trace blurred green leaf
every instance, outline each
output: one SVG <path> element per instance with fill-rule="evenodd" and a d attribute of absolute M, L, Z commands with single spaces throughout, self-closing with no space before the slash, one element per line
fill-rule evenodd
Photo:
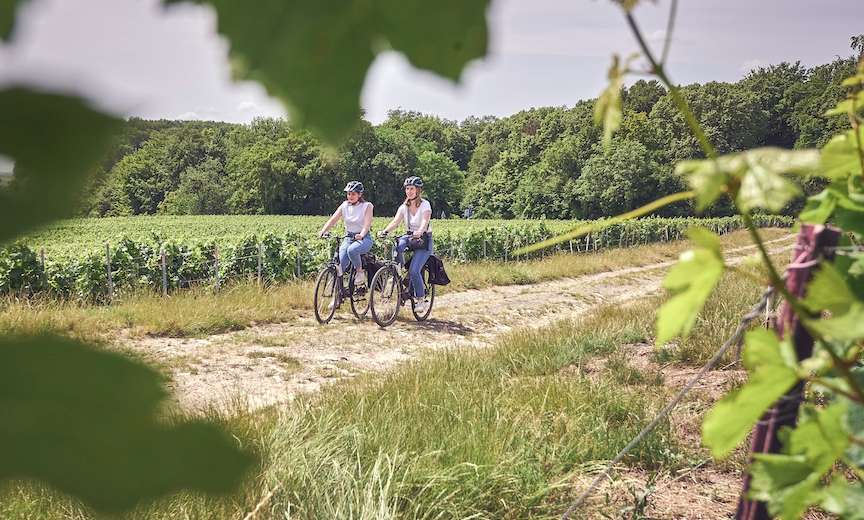
<path fill-rule="evenodd" d="M 827 512 L 832 513 L 846 520 L 864 520 L 864 487 L 859 483 L 849 483 L 841 476 L 837 474 L 831 484 L 825 491 L 825 497 L 821 505 Z"/>
<path fill-rule="evenodd" d="M 841 83 L 841 85 L 847 87 L 855 87 L 864 84 L 864 74 L 860 73 L 845 79 Z"/>
<path fill-rule="evenodd" d="M 730 177 L 728 173 L 718 168 L 718 163 L 713 160 L 689 160 L 679 162 L 676 166 L 676 174 L 685 177 L 689 185 L 697 195 L 697 210 L 702 211 L 713 203 L 725 190 Z"/>
<path fill-rule="evenodd" d="M 832 138 L 821 151 L 821 174 L 831 179 L 844 179 L 852 175 L 862 175 L 858 146 L 853 129 Z M 858 137 L 864 144 L 864 127 L 858 129 Z"/>
<path fill-rule="evenodd" d="M 19 88 L 0 90 L 0 153 L 11 157 L 15 162 L 15 183 L 11 186 L 0 189 L 0 243 L 40 224 L 62 217 L 71 215 L 89 170 L 102 158 L 112 135 L 121 128 L 118 120 L 92 110 L 81 100 L 64 96 L 41 93 Z"/>
<path fill-rule="evenodd" d="M 844 430 L 858 439 L 864 439 L 864 406 L 856 402 L 846 400 L 849 410 L 845 418 Z M 856 465 L 860 468 L 864 468 L 864 447 L 859 443 L 850 443 L 846 452 L 846 456 L 849 462 Z M 859 366 L 851 369 L 852 376 L 859 387 L 864 387 L 864 367 Z"/>
<path fill-rule="evenodd" d="M 23 0 L 0 0 L 0 41 L 8 40 L 13 29 L 16 15 L 16 12 Z"/>
<path fill-rule="evenodd" d="M 359 100 L 365 77 L 377 53 L 390 48 L 402 52 L 415 67 L 431 71 L 451 80 L 457 80 L 469 61 L 485 56 L 487 48 L 486 0 L 442 0 L 434 2 L 419 0 L 371 0 L 360 2 L 341 0 L 267 0 L 256 2 L 253 9 L 244 3 L 227 0 L 195 0 L 214 6 L 218 16 L 218 31 L 228 39 L 236 77 L 259 81 L 268 92 L 284 101 L 289 110 L 292 123 L 311 129 L 332 143 L 346 137 L 357 124 L 361 114 Z M 183 0 L 164 0 L 173 4 Z"/>
<path fill-rule="evenodd" d="M 741 211 L 746 213 L 755 208 L 764 208 L 776 212 L 782 210 L 791 199 L 801 193 L 796 185 L 781 175 L 783 174 L 812 175 L 818 171 L 819 155 L 816 150 L 787 150 L 770 147 L 765 147 L 722 156 L 716 159 L 682 161 L 676 167 L 676 173 L 685 177 L 690 185 L 697 194 L 697 207 L 701 210 L 713 203 L 726 188 L 732 178 L 738 179 L 740 185 L 736 201 Z"/>
<path fill-rule="evenodd" d="M 837 204 L 837 198 L 830 189 L 826 189 L 821 192 L 808 198 L 804 208 L 799 215 L 801 222 L 816 224 L 824 224 L 832 216 Z"/>
<path fill-rule="evenodd" d="M 786 341 L 780 342 L 773 332 L 766 329 L 758 329 L 748 332 L 745 338 L 745 347 L 743 355 L 743 364 L 750 373 L 749 379 L 745 385 L 729 394 L 719 401 L 707 415 L 702 428 L 703 441 L 715 457 L 723 457 L 736 447 L 746 436 L 759 418 L 776 400 L 787 392 L 798 380 L 796 356 L 792 346 Z"/>
<path fill-rule="evenodd" d="M 864 108 L 864 91 L 860 91 L 849 99 L 841 101 L 832 109 L 828 110 L 825 114 L 827 116 L 834 116 L 839 115 L 844 116 L 856 113 Z"/>
<path fill-rule="evenodd" d="M 820 476 L 816 474 L 803 456 L 793 456 L 777 454 L 760 454 L 755 455 L 756 459 L 751 466 L 750 471 L 752 475 L 750 498 L 767 502 L 770 513 L 783 519 L 797 520 L 810 504 L 816 503 L 822 500 L 823 494 L 819 486 Z"/>
<path fill-rule="evenodd" d="M 254 459 L 239 449 L 233 439 L 214 426 L 203 422 L 168 423 L 158 419 L 166 394 L 160 383 L 162 377 L 152 369 L 117 354 L 99 351 L 73 340 L 49 336 L 36 337 L 5 337 L 0 340 L 0 451 L 0 479 L 31 478 L 40 479 L 102 511 L 117 512 L 129 509 L 139 502 L 184 489 L 223 494 L 235 488 Z"/>
<path fill-rule="evenodd" d="M 625 70 L 621 65 L 619 55 L 613 55 L 612 63 L 607 73 L 608 85 L 598 97 L 595 103 L 594 110 L 594 120 L 596 125 L 602 125 L 604 131 L 602 139 L 603 146 L 607 146 L 610 144 L 612 135 L 620 126 L 622 117 L 622 107 L 621 92 Z"/>
<path fill-rule="evenodd" d="M 847 311 L 841 314 L 833 314 L 831 318 L 825 319 L 804 319 L 803 321 L 807 328 L 829 341 L 853 341 L 864 338 L 864 304 L 854 299 L 849 306 Z"/>
<path fill-rule="evenodd" d="M 691 228 L 688 233 L 691 239 L 696 243 L 697 247 L 682 254 L 678 263 L 672 267 L 663 282 L 663 286 L 672 292 L 673 296 L 663 304 L 658 312 L 656 344 L 661 345 L 678 336 L 688 334 L 695 323 L 696 318 L 722 275 L 724 266 L 719 240 L 711 231 L 700 228 Z"/>
<path fill-rule="evenodd" d="M 753 476 L 751 497 L 769 502 L 769 512 L 784 519 L 797 519 L 811 505 L 821 502 L 825 495 L 820 485 L 821 478 L 834 464 L 849 444 L 848 435 L 843 425 L 847 410 L 846 402 L 837 402 L 823 409 L 807 407 L 802 410 L 800 421 L 794 430 L 786 429 L 783 433 L 786 438 L 783 447 L 784 455 L 757 454 L 751 470 Z"/>
<path fill-rule="evenodd" d="M 807 296 L 803 301 L 804 305 L 814 313 L 818 313 L 825 309 L 835 314 L 841 314 L 847 312 L 855 297 L 842 275 L 833 264 L 823 261 L 807 288 Z"/>

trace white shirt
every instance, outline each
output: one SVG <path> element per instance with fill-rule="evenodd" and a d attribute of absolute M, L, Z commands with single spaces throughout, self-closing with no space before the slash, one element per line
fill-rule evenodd
<path fill-rule="evenodd" d="M 373 205 L 369 202 L 359 202 L 353 205 L 344 200 L 340 207 L 345 227 L 346 233 L 357 234 L 361 232 L 364 224 L 366 209 Z"/>
<path fill-rule="evenodd" d="M 412 216 L 409 210 L 404 204 L 400 205 L 396 216 L 402 218 L 408 231 L 412 233 L 421 228 L 424 213 L 428 212 L 430 216 L 430 220 L 426 230 L 428 232 L 432 232 L 431 215 L 432 209 L 430 203 L 426 200 L 422 200 L 422 201 L 416 212 Z"/>

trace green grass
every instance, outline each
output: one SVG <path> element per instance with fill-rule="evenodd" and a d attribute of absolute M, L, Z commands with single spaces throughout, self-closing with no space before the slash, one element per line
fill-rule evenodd
<path fill-rule="evenodd" d="M 634 368 L 619 345 L 652 341 L 653 320 L 660 298 L 647 298 L 630 304 L 600 307 L 578 321 L 563 321 L 539 330 L 520 330 L 505 336 L 496 346 L 480 351 L 467 349 L 436 352 L 382 374 L 369 374 L 328 387 L 321 394 L 302 398 L 284 408 L 214 417 L 229 426 L 241 444 L 257 450 L 263 462 L 237 494 L 219 499 L 184 493 L 140 508 L 129 518 L 172 519 L 240 518 L 273 491 L 258 518 L 401 518 L 557 518 L 577 491 L 573 481 L 583 482 L 587 471 L 609 459 L 635 435 L 667 400 L 670 393 L 658 372 Z M 689 363 L 699 363 L 725 340 L 729 329 L 752 304 L 758 285 L 749 277 L 730 272 L 712 298 L 691 339 L 683 340 L 666 354 Z M 0 492 L 0 518 L 98 519 L 69 499 L 31 483 L 13 483 Z M 625 464 L 651 473 L 683 467 L 695 456 L 693 446 L 679 445 L 665 422 L 624 460 Z M 601 496 L 592 507 L 602 506 Z"/>
<path fill-rule="evenodd" d="M 278 485 L 264 518 L 281 518 L 290 509 L 293 518 L 491 518 L 547 517 L 560 512 L 571 475 L 580 473 L 585 465 L 610 458 L 639 430 L 662 403 L 663 390 L 656 378 L 632 375 L 636 370 L 630 367 L 631 381 L 618 381 L 623 364 L 592 378 L 579 369 L 592 359 L 612 353 L 618 343 L 632 339 L 633 331 L 619 321 L 625 314 L 605 310 L 580 322 L 562 322 L 542 331 L 520 332 L 507 336 L 497 347 L 483 351 L 458 350 L 435 353 L 380 376 L 369 376 L 325 390 L 321 395 L 302 399 L 288 408 L 237 416 L 227 422 L 245 445 L 257 446 L 264 459 L 259 479 L 251 481 L 238 496 L 212 500 L 185 494 L 138 511 L 132 518 L 236 518 Z M 33 485 L 17 484 L 0 497 L 0 516 L 7 518 L 83 518 L 87 516 L 64 499 Z M 675 463 L 677 449 L 666 424 L 629 457 L 628 463 L 649 469 Z"/>

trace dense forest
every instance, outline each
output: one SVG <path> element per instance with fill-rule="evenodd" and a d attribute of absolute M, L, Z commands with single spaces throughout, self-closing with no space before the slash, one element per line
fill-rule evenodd
<path fill-rule="evenodd" d="M 640 80 L 623 90 L 623 126 L 606 149 L 600 145 L 601 130 L 593 122 L 593 100 L 579 101 L 575 106 L 534 108 L 504 118 L 484 117 L 455 122 L 413 112 L 393 111 L 380 126 L 361 120 L 353 136 L 337 149 L 326 148 L 312 135 L 278 119 L 258 119 L 247 125 L 194 121 L 148 121 L 131 118 L 93 178 L 80 211 L 82 215 L 99 216 L 150 214 L 326 214 L 344 197 L 340 191 L 348 179 L 362 180 L 380 215 L 393 214 L 402 197 L 400 181 L 409 174 L 425 178 L 435 214 L 453 215 L 471 206 L 476 216 L 503 218 L 595 218 L 619 213 L 684 187 L 673 171 L 674 162 L 703 155 L 665 90 L 657 82 Z M 856 59 L 849 57 L 811 68 L 792 62 L 755 69 L 736 83 L 714 82 L 684 86 L 683 91 L 709 137 L 723 153 L 763 146 L 794 148 L 821 146 L 847 123 L 843 118 L 826 118 L 823 114 L 844 96 L 839 82 L 853 73 Z M 665 215 L 690 215 L 693 209 L 684 203 L 665 209 Z M 731 214 L 730 207 L 717 206 L 708 211 L 712 216 Z"/>

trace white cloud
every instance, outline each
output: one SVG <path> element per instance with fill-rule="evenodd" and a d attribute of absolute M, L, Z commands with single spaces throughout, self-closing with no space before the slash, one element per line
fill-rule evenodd
<path fill-rule="evenodd" d="M 197 112 L 189 111 L 175 116 L 174 119 L 181 120 L 192 120 L 201 119 L 200 115 Z"/>
<path fill-rule="evenodd" d="M 252 111 L 257 109 L 259 105 L 255 102 L 247 100 L 239 103 L 237 106 L 236 110 L 242 112 L 248 111 Z"/>

